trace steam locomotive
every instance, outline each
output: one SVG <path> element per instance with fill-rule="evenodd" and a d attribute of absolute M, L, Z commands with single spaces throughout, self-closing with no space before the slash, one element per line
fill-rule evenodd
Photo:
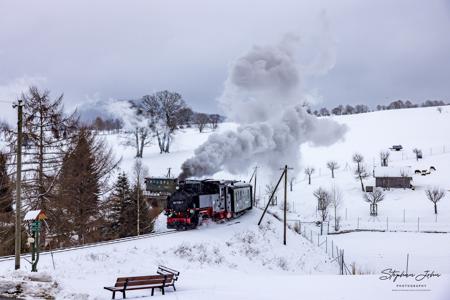
<path fill-rule="evenodd" d="M 253 201 L 252 185 L 238 181 L 200 180 L 187 180 L 179 182 L 176 190 L 167 198 L 167 207 L 165 211 L 167 218 L 167 227 L 179 230 L 194 229 L 205 219 L 211 219 L 215 221 L 233 218 L 240 216 L 248 210 L 252 209 Z"/>

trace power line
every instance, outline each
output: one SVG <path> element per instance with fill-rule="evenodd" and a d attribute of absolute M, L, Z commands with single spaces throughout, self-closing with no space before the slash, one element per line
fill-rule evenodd
<path fill-rule="evenodd" d="M 14 104 L 15 102 L 12 101 L 0 100 L 1 104 L 2 103 Z"/>

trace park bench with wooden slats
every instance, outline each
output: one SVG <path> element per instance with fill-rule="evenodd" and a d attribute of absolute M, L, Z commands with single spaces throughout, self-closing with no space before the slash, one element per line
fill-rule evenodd
<path fill-rule="evenodd" d="M 155 288 L 160 289 L 163 295 L 165 294 L 164 288 L 172 286 L 176 292 L 175 284 L 175 280 L 176 282 L 180 273 L 177 271 L 163 266 L 159 266 L 157 271 L 158 275 L 145 276 L 123 277 L 118 277 L 114 287 L 104 287 L 104 289 L 111 291 L 113 294 L 111 299 L 115 299 L 115 292 L 121 292 L 124 299 L 126 296 L 126 291 L 134 290 L 147 289 L 152 289 L 151 297 L 152 295 L 153 297 Z"/>

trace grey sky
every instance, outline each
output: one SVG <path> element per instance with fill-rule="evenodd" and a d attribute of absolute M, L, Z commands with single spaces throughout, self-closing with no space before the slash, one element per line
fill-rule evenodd
<path fill-rule="evenodd" d="M 177 1 L 58 1 L 0 1 L 0 100 L 14 98 L 18 92 L 32 82 L 49 89 L 55 94 L 65 92 L 66 106 L 71 106 L 94 99 L 107 100 L 111 98 L 135 98 L 164 88 L 180 92 L 195 110 L 218 111 L 216 98 L 221 94 L 230 64 L 253 45 L 276 44 L 286 32 L 298 34 L 304 43 L 304 49 L 300 57 L 303 61 L 317 59 L 317 53 L 325 53 L 332 56 L 334 67 L 325 75 L 308 77 L 303 85 L 327 106 L 343 103 L 357 103 L 376 104 L 401 98 L 422 101 L 428 99 L 450 100 L 450 1 L 437 0 L 309 1 L 195 1 L 191 0 Z M 8 118 L 6 110 L 1 109 L 2 118 Z"/>

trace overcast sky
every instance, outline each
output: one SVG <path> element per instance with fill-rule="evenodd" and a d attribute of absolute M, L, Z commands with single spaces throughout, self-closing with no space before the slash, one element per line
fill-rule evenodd
<path fill-rule="evenodd" d="M 308 1 L 253 1 L 231 0 L 215 1 L 171 0 L 119 1 L 0 1 L 0 100 L 14 100 L 18 92 L 33 84 L 49 89 L 55 94 L 64 92 L 66 105 L 72 107 L 87 101 L 136 98 L 163 89 L 178 91 L 194 109 L 212 112 L 218 110 L 216 98 L 221 94 L 230 64 L 254 45 L 276 44 L 287 32 L 299 35 L 304 45 L 300 58 L 304 61 L 322 59 L 333 66 L 325 75 L 310 77 L 302 84 L 324 106 L 349 103 L 362 103 L 373 105 L 399 99 L 422 101 L 429 99 L 450 100 L 450 1 L 438 0 Z M 0 102 L 2 118 L 8 118 L 7 104 Z"/>

